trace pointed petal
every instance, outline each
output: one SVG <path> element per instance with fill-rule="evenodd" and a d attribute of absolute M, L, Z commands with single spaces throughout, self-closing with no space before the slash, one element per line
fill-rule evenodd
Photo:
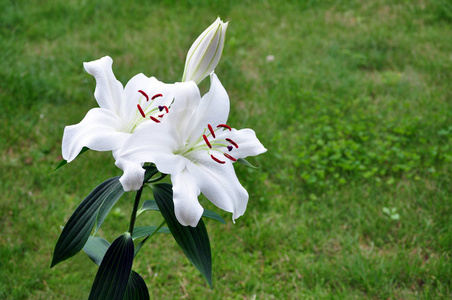
<path fill-rule="evenodd" d="M 101 59 L 89 62 L 85 62 L 84 65 L 85 70 L 91 75 L 95 77 L 96 83 L 96 87 L 94 95 L 96 100 L 101 108 L 107 109 L 118 114 L 119 108 L 121 101 L 123 93 L 123 87 L 121 83 L 115 77 L 113 73 L 112 66 L 113 60 L 108 56 L 101 58 Z"/>
<path fill-rule="evenodd" d="M 267 150 L 261 143 L 256 136 L 255 132 L 251 129 L 243 129 L 239 130 L 233 129 L 231 130 L 233 131 L 225 130 L 220 133 L 217 133 L 217 139 L 224 139 L 228 138 L 235 142 L 238 146 L 238 148 L 234 147 L 230 152 L 225 149 L 222 150 L 231 155 L 235 158 L 244 158 L 250 156 L 254 156 L 258 155 L 267 151 Z"/>
<path fill-rule="evenodd" d="M 116 165 L 125 172 L 120 180 L 125 191 L 136 190 L 140 188 L 143 180 L 144 172 L 142 168 L 143 163 L 148 162 L 154 163 L 159 171 L 166 174 L 174 174 L 182 171 L 185 166 L 185 158 L 179 155 L 173 153 L 179 146 L 179 142 L 178 134 L 172 125 L 164 123 L 145 123 L 127 140 L 127 144 L 123 146 L 119 152 L 115 153 L 116 157 Z"/>
<path fill-rule="evenodd" d="M 89 111 L 81 122 L 75 125 L 66 126 L 64 130 L 62 145 L 62 152 L 63 158 L 69 162 L 73 160 L 79 153 L 83 147 L 87 147 L 93 150 L 100 151 L 105 151 L 114 150 L 120 148 L 130 135 L 130 134 L 117 131 L 117 127 L 122 123 L 119 117 L 109 110 L 101 108 L 94 108 Z"/>
<path fill-rule="evenodd" d="M 203 130 L 207 128 L 207 124 L 211 124 L 213 126 L 226 123 L 228 118 L 230 106 L 229 98 L 227 93 L 221 83 L 216 74 L 212 73 L 210 79 L 211 77 L 211 86 L 209 92 L 203 96 L 201 100 L 198 108 L 196 112 L 197 116 L 195 123 L 192 125 L 194 129 L 191 136 L 195 138 L 202 134 Z"/>
<path fill-rule="evenodd" d="M 144 178 L 145 171 L 142 167 L 143 164 L 135 161 L 129 160 L 117 160 L 116 163 L 117 166 L 124 171 L 124 173 L 119 180 L 125 192 L 138 190 L 142 187 Z"/>
<path fill-rule="evenodd" d="M 200 156 L 196 164 L 189 164 L 187 168 L 201 191 L 208 199 L 218 207 L 233 214 L 233 221 L 245 213 L 248 200 L 248 194 L 244 187 L 240 183 L 235 173 L 232 163 L 228 162 L 224 164 L 219 164 L 203 155 L 202 159 Z"/>
<path fill-rule="evenodd" d="M 193 81 L 189 81 L 191 82 L 176 83 L 172 89 L 174 100 L 173 104 L 171 105 L 170 112 L 168 115 L 167 121 L 172 123 L 179 133 L 181 140 L 178 142 L 182 144 L 187 141 L 189 135 L 193 129 L 194 118 L 200 102 L 201 98 L 199 89 Z"/>
<path fill-rule="evenodd" d="M 196 227 L 204 211 L 203 207 L 199 204 L 198 199 L 200 192 L 192 175 L 186 169 L 181 172 L 171 176 L 171 180 L 173 185 L 173 198 L 175 213 L 176 217 L 181 224 L 185 226 L 189 226 Z"/>

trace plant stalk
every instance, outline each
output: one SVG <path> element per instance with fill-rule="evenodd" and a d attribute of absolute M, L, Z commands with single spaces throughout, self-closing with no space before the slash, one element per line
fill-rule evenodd
<path fill-rule="evenodd" d="M 142 192 L 144 185 L 137 191 L 133 208 L 131 216 L 130 225 L 128 230 L 131 236 L 133 233 L 134 226 L 135 224 L 138 207 L 140 200 Z"/>

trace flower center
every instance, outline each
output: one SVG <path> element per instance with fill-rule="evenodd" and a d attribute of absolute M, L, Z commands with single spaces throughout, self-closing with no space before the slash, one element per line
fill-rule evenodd
<path fill-rule="evenodd" d="M 185 155 L 189 153 L 189 152 L 203 150 L 207 152 L 211 159 L 220 164 L 226 164 L 226 158 L 234 162 L 238 160 L 232 156 L 233 152 L 232 152 L 235 148 L 239 148 L 239 146 L 236 142 L 229 138 L 223 138 L 217 137 L 218 131 L 221 130 L 221 132 L 226 129 L 230 131 L 232 130 L 231 127 L 225 124 L 221 124 L 217 125 L 215 129 L 210 125 L 212 124 L 207 124 L 207 128 L 205 128 L 203 133 L 201 137 L 197 139 L 194 143 L 190 143 L 192 147 L 189 146 L 180 154 Z"/>
<path fill-rule="evenodd" d="M 149 119 L 157 123 L 161 123 L 160 119 L 164 117 L 163 116 L 169 112 L 169 108 L 163 104 L 158 106 L 154 104 L 154 101 L 159 100 L 157 99 L 164 96 L 160 93 L 149 97 L 147 93 L 142 90 L 137 90 L 141 95 L 139 99 L 139 103 L 137 105 L 137 110 L 133 122 L 131 122 L 128 132 L 133 132 L 135 128 L 143 122 Z"/>

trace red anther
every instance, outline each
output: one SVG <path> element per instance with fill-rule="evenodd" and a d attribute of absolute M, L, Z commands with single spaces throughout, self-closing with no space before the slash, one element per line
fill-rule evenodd
<path fill-rule="evenodd" d="M 160 121 L 156 118 L 152 116 L 150 116 L 150 119 L 157 123 L 160 123 Z"/>
<path fill-rule="evenodd" d="M 216 137 L 213 129 L 211 125 L 209 124 L 207 125 L 209 130 L 213 137 L 214 139 Z"/>
<path fill-rule="evenodd" d="M 209 148 L 213 148 L 212 147 L 206 136 L 207 135 L 203 135 L 203 138 Z"/>
<path fill-rule="evenodd" d="M 155 95 L 150 99 L 153 100 L 158 97 L 162 97 L 164 95 L 160 94 L 157 94 Z"/>
<path fill-rule="evenodd" d="M 237 159 L 226 153 L 224 153 L 224 156 L 231 160 L 235 162 L 236 160 L 237 162 Z"/>
<path fill-rule="evenodd" d="M 228 138 L 226 138 L 226 142 L 227 141 L 237 148 L 238 148 L 238 145 L 232 140 Z"/>
<path fill-rule="evenodd" d="M 140 92 L 146 99 L 146 101 L 149 101 L 149 98 L 147 94 L 142 90 L 138 90 L 138 92 Z"/>
<path fill-rule="evenodd" d="M 139 111 L 143 118 L 147 117 L 146 116 L 143 110 L 139 104 L 137 104 L 137 107 Z"/>
<path fill-rule="evenodd" d="M 167 106 L 163 106 L 167 114 L 168 112 L 169 114 L 169 110 Z"/>
<path fill-rule="evenodd" d="M 165 115 L 163 114 L 157 116 L 160 118 L 161 118 Z"/>
<path fill-rule="evenodd" d="M 224 127 L 222 128 L 227 128 L 230 132 L 232 130 L 231 127 L 225 124 L 220 124 L 216 126 L 218 127 L 216 128 Z"/>
<path fill-rule="evenodd" d="M 211 155 L 211 158 L 218 163 L 223 164 L 226 162 L 224 161 L 222 161 L 215 157 L 216 156 Z"/>

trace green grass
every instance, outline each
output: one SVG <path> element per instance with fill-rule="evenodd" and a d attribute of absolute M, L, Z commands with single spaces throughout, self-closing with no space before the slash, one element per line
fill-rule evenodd
<path fill-rule="evenodd" d="M 125 84 L 133 75 L 142 72 L 166 82 L 179 81 L 182 75 L 185 56 L 192 42 L 218 15 L 230 22 L 223 56 L 216 71 L 231 98 L 230 125 L 237 128 L 252 127 L 269 152 L 249 161 L 260 167 L 257 171 L 238 164 L 235 171 L 251 195 L 246 214 L 233 224 L 228 214 L 203 201 L 204 206 L 221 214 L 227 221 L 226 225 L 207 220 L 213 254 L 213 291 L 190 264 L 169 235 L 157 235 L 140 253 L 134 267 L 144 278 L 154 299 L 363 299 L 444 299 L 452 296 L 452 176 L 452 60 L 452 5 L 447 1 L 188 1 L 161 1 L 158 5 L 145 1 L 31 1 L 0 1 L 0 165 L 0 299 L 87 299 L 97 268 L 83 253 L 50 269 L 52 253 L 62 226 L 83 198 L 102 180 L 121 174 L 109 153 L 88 152 L 56 173 L 48 175 L 61 158 L 61 140 L 64 126 L 78 123 L 89 109 L 97 105 L 93 97 L 95 80 L 83 70 L 82 63 L 110 54 L 117 78 Z M 129 194 L 120 200 L 114 213 L 107 218 L 100 234 L 110 240 L 127 230 L 133 195 Z M 156 225 L 160 218 L 149 211 L 136 225 Z M 394 220 L 382 211 L 385 207 L 396 210 L 401 218 Z"/>

